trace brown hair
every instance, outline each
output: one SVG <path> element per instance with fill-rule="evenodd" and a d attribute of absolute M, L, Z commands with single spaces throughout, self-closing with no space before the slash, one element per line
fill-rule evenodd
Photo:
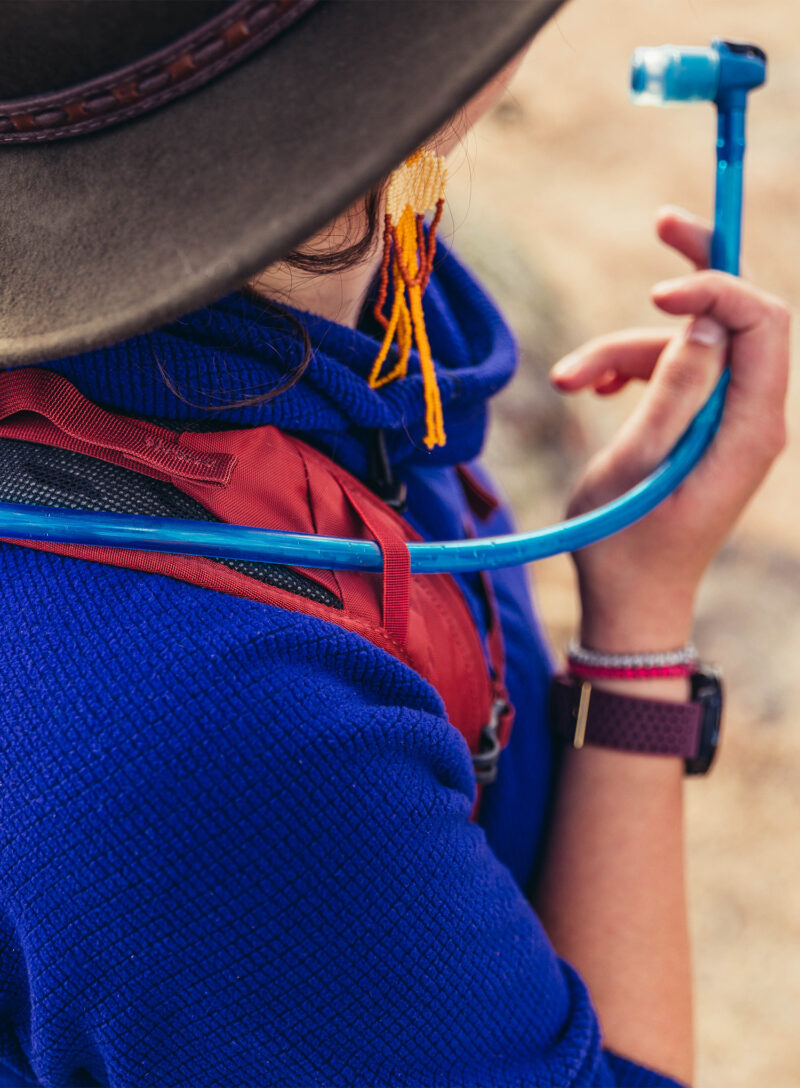
<path fill-rule="evenodd" d="M 153 356 L 161 378 L 168 389 L 180 400 L 191 407 L 213 412 L 265 403 L 292 387 L 303 375 L 312 357 L 312 348 L 307 329 L 286 307 L 261 295 L 249 281 L 241 290 L 266 315 L 288 321 L 297 332 L 303 346 L 303 357 L 286 375 L 284 380 L 262 393 L 237 399 L 230 399 L 235 395 L 233 390 L 194 391 L 205 399 L 205 403 L 197 403 L 179 389 L 154 351 Z M 323 275 L 344 271 L 364 260 L 374 247 L 379 225 L 380 211 L 384 185 L 379 185 L 368 192 L 363 201 L 361 215 L 353 215 L 353 220 L 366 221 L 364 232 L 354 241 L 337 250 L 313 252 L 298 248 L 289 252 L 280 262 L 287 266 L 301 271 Z M 222 397 L 220 403 L 213 404 L 207 401 Z"/>

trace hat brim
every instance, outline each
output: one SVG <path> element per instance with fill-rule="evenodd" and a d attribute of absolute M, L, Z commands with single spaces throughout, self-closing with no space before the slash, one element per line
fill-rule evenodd
<path fill-rule="evenodd" d="M 527 42 L 564 0 L 322 0 L 279 38 L 234 70 L 172 104 L 129 123 L 94 135 L 36 145 L 0 147 L 0 367 L 32 363 L 107 345 L 149 329 L 222 296 L 319 229 L 389 171 L 449 117 Z"/>

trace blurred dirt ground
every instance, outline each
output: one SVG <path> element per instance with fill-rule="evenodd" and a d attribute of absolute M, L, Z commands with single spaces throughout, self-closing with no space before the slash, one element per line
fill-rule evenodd
<path fill-rule="evenodd" d="M 550 362 L 588 337 L 623 326 L 665 323 L 648 301 L 649 285 L 681 270 L 681 261 L 655 242 L 651 221 L 659 203 L 676 203 L 706 215 L 713 199 L 714 114 L 708 105 L 660 111 L 634 108 L 626 94 L 630 53 L 638 44 L 703 44 L 715 35 L 753 40 L 768 50 L 770 84 L 752 97 L 745 251 L 755 279 L 793 303 L 800 294 L 800 107 L 800 17 L 794 0 L 574 0 L 536 41 L 506 99 L 478 127 L 453 165 L 451 235 L 503 304 L 520 338 L 524 365 L 511 394 L 502 396 L 488 454 L 525 527 L 538 526 L 559 516 L 570 482 L 585 459 L 615 429 L 635 394 L 600 403 L 586 397 L 564 405 L 543 378 Z M 800 1082 L 800 803 L 800 731 L 795 712 L 800 692 L 800 439 L 791 445 L 709 575 L 702 596 L 696 638 L 705 657 L 723 663 L 728 679 L 727 738 L 712 778 L 688 785 L 690 894 L 696 961 L 700 1088 L 795 1088 Z M 560 646 L 574 629 L 576 602 L 569 561 L 563 558 L 540 564 L 535 571 L 538 600 L 554 642 Z M 790 396 L 790 420 L 800 421 L 800 398 L 796 383 Z"/>

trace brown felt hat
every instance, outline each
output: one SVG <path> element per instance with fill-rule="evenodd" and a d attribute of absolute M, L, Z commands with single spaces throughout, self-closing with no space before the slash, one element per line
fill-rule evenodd
<path fill-rule="evenodd" d="M 513 56 L 564 0 L 135 0 L 4 0 L 0 5 L 0 366 L 35 362 L 109 344 L 167 321 L 223 295 L 320 228 L 408 155 Z"/>

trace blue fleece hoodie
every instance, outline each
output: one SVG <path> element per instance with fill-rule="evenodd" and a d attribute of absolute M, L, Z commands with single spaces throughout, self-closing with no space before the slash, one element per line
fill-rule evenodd
<path fill-rule="evenodd" d="M 0 544 L 4 607 L 0 621 L 0 767 L 0 1086 L 31 1082 L 52 1088 L 98 1084 L 116 1088 L 299 1088 L 303 1086 L 668 1086 L 674 1082 L 603 1051 L 595 1014 L 580 978 L 558 959 L 525 895 L 542 842 L 553 773 L 545 710 L 550 665 L 520 569 L 493 574 L 507 646 L 508 682 L 518 718 L 495 785 L 486 790 L 480 825 L 469 822 L 474 786 L 469 754 L 432 687 L 399 661 L 331 623 L 156 576 Z M 406 380 L 373 392 L 364 380 L 376 351 L 374 328 L 346 329 L 307 314 L 270 314 L 244 295 L 234 295 L 155 332 L 91 354 L 48 364 L 108 408 L 168 420 L 207 419 L 209 407 L 264 391 L 302 358 L 306 335 L 314 353 L 301 382 L 273 401 L 212 413 L 232 425 L 273 423 L 316 444 L 357 474 L 363 474 L 368 431 L 384 428 L 395 470 L 408 482 L 411 522 L 428 538 L 460 537 L 464 512 L 452 465 L 476 458 L 484 438 L 487 398 L 511 378 L 514 342 L 490 302 L 453 256 L 443 252 L 426 297 L 427 324 L 439 373 L 449 443 L 431 455 L 422 447 L 423 401 L 416 359 Z M 474 580 L 460 581 L 479 626 L 484 621 Z M 479 527 L 483 534 L 506 530 L 509 518 L 500 511 Z M 160 371 L 185 395 L 171 393 Z"/>

